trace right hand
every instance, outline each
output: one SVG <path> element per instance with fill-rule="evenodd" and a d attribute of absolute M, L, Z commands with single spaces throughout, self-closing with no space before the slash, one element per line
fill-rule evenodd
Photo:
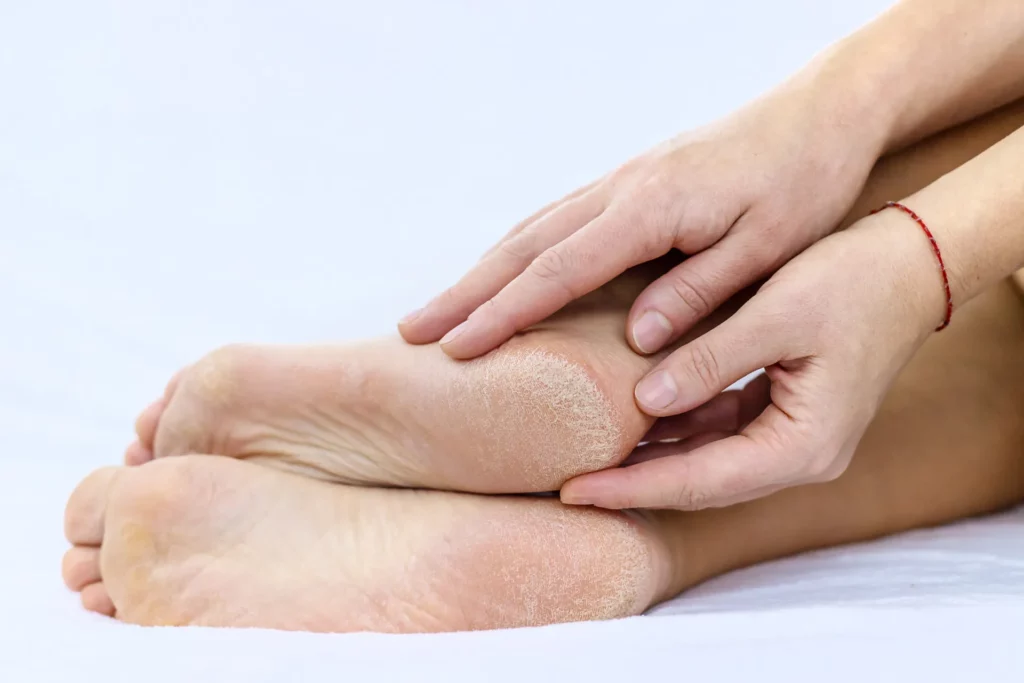
<path fill-rule="evenodd" d="M 849 229 L 825 238 L 786 264 L 730 317 L 669 355 L 638 384 L 637 400 L 646 413 L 663 418 L 624 466 L 583 474 L 567 482 L 561 490 L 561 502 L 613 508 L 671 508 L 685 510 L 727 506 L 773 493 L 786 487 L 833 480 L 844 471 L 894 379 L 945 315 L 947 300 L 940 271 L 927 238 L 911 219 L 895 210 L 864 218 Z M 763 367 L 767 373 L 739 392 L 722 392 L 739 379 Z M 953 251 L 951 273 L 963 265 L 960 252 Z M 952 285 L 959 304 L 967 300 L 956 279 Z M 950 243 L 948 231 L 938 239 Z"/>
<path fill-rule="evenodd" d="M 573 300 L 601 286 L 629 268 L 662 255 L 674 248 L 692 256 L 649 286 L 635 301 L 627 321 L 627 338 L 635 351 L 653 354 L 676 339 L 739 290 L 767 276 L 799 252 L 833 230 L 851 206 L 882 149 L 885 136 L 861 119 L 856 130 L 832 98 L 808 86 L 790 84 L 719 122 L 668 141 L 528 218 L 502 239 L 458 283 L 400 323 L 401 334 L 409 343 L 441 342 L 444 351 L 456 359 L 474 358 L 496 347 L 518 331 L 542 320 Z"/>

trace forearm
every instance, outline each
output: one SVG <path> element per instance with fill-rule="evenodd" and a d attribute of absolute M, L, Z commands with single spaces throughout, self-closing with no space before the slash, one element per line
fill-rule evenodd
<path fill-rule="evenodd" d="M 793 79 L 833 102 L 839 119 L 863 129 L 865 138 L 881 135 L 881 152 L 889 152 L 1024 96 L 1024 1 L 1012 0 L 903 0 L 869 25 L 830 48 Z"/>
<path fill-rule="evenodd" d="M 1024 127 L 978 156 L 903 201 L 924 219 L 934 234 L 945 260 L 955 307 L 961 305 L 999 280 L 1008 276 L 1024 264 Z M 910 220 L 894 212 L 887 212 L 886 220 Z"/>

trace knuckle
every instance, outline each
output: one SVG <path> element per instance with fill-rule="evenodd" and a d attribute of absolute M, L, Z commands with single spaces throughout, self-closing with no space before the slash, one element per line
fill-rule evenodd
<path fill-rule="evenodd" d="M 539 279 L 546 282 L 561 283 L 568 273 L 569 267 L 569 260 L 562 254 L 560 250 L 552 248 L 547 250 L 538 256 L 532 263 L 530 267 L 530 272 Z"/>
<path fill-rule="evenodd" d="M 705 388 L 711 390 L 717 389 L 720 385 L 721 379 L 721 368 L 715 352 L 704 341 L 698 340 L 691 345 L 690 352 L 690 361 L 689 365 L 692 372 Z"/>
<path fill-rule="evenodd" d="M 703 287 L 699 284 L 695 284 L 692 274 L 677 273 L 669 276 L 669 284 L 677 300 L 694 316 L 698 318 L 703 318 L 710 314 L 715 306 L 709 297 L 703 293 Z"/>
<path fill-rule="evenodd" d="M 532 238 L 529 231 L 523 231 L 518 234 L 502 242 L 497 248 L 497 252 L 503 259 L 519 265 L 521 268 L 525 268 L 535 257 L 535 251 Z"/>
<path fill-rule="evenodd" d="M 695 474 L 692 468 L 687 465 L 685 459 L 679 462 L 680 469 L 675 472 L 674 476 L 677 480 L 676 485 L 666 493 L 666 500 L 662 502 L 664 507 L 682 510 L 696 510 L 708 507 L 711 498 L 707 491 L 696 485 L 692 480 Z"/>
<path fill-rule="evenodd" d="M 674 491 L 671 502 L 671 507 L 682 510 L 694 511 L 706 508 L 710 506 L 710 496 L 705 492 L 699 489 L 688 486 L 681 486 Z"/>
<path fill-rule="evenodd" d="M 634 208 L 635 220 L 639 229 L 651 237 L 674 233 L 675 226 L 672 218 L 673 212 L 673 200 L 671 190 L 665 186 L 664 182 L 659 180 L 650 180 L 644 187 L 633 195 L 631 202 Z"/>
<path fill-rule="evenodd" d="M 750 258 L 763 262 L 771 266 L 776 267 L 792 256 L 794 237 L 786 219 L 786 213 L 770 206 L 763 205 L 751 210 L 757 213 L 751 214 L 751 221 L 748 225 L 751 230 L 746 231 L 746 236 L 750 241 L 749 245 Z"/>
<path fill-rule="evenodd" d="M 639 206 L 632 208 L 625 226 L 627 229 L 624 233 L 638 256 L 650 259 L 666 254 L 673 246 L 670 230 L 665 229 L 664 219 L 653 215 L 650 207 Z"/>
<path fill-rule="evenodd" d="M 678 198 L 677 203 L 673 237 L 674 243 L 683 253 L 694 254 L 709 248 L 724 237 L 735 220 L 735 212 L 718 202 L 710 201 L 705 197 L 691 195 L 685 198 Z"/>
<path fill-rule="evenodd" d="M 784 213 L 773 208 L 767 208 L 761 212 L 759 216 L 760 229 L 759 231 L 767 243 L 776 242 L 782 242 L 787 233 Z"/>
<path fill-rule="evenodd" d="M 484 302 L 470 317 L 480 322 L 486 321 L 486 324 L 494 328 L 504 336 L 510 336 L 516 332 L 520 325 L 514 311 L 510 310 L 500 295 Z"/>

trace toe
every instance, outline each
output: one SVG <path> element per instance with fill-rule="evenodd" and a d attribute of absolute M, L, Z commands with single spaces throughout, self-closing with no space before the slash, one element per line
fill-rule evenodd
<path fill-rule="evenodd" d="M 166 400 L 162 398 L 148 405 L 138 417 L 135 424 L 135 429 L 138 441 L 146 450 L 152 451 L 153 444 L 160 418 L 166 405 Z"/>
<path fill-rule="evenodd" d="M 101 580 L 100 567 L 100 549 L 93 547 L 73 547 L 65 553 L 62 563 L 62 575 L 66 585 L 72 590 L 79 591 L 87 586 Z"/>
<path fill-rule="evenodd" d="M 115 607 L 107 590 L 103 582 L 97 582 L 88 585 L 83 588 L 81 592 L 81 601 L 84 608 L 90 611 L 96 612 L 103 615 L 112 617 L 115 613 Z"/>
<path fill-rule="evenodd" d="M 166 386 L 163 397 L 164 401 L 168 403 L 176 391 L 182 377 L 188 368 L 187 366 L 174 374 Z"/>
<path fill-rule="evenodd" d="M 69 498 L 65 511 L 64 527 L 67 540 L 75 545 L 98 546 L 102 541 L 107 500 L 112 485 L 116 477 L 123 469 L 115 467 L 108 467 L 94 471 L 79 484 Z"/>
<path fill-rule="evenodd" d="M 138 417 L 135 424 L 135 429 L 138 440 L 145 450 L 152 453 L 156 434 L 160 419 L 166 407 L 175 393 L 183 375 L 188 368 L 184 368 L 176 373 L 167 384 L 162 397 L 146 407 Z M 148 459 L 152 459 L 151 455 Z"/>
<path fill-rule="evenodd" d="M 124 456 L 124 463 L 128 466 L 136 466 L 141 465 L 153 459 L 152 452 L 136 440 L 129 445 L 126 450 Z"/>

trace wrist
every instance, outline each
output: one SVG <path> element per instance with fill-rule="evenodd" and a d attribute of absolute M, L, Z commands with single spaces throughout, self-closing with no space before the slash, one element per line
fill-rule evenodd
<path fill-rule="evenodd" d="M 927 234 L 908 214 L 896 209 L 887 209 L 863 219 L 848 231 L 865 253 L 866 259 L 874 265 L 873 278 L 879 288 L 887 291 L 892 322 L 910 332 L 912 338 L 922 340 L 942 325 L 946 317 L 948 300 L 942 269 Z"/>

